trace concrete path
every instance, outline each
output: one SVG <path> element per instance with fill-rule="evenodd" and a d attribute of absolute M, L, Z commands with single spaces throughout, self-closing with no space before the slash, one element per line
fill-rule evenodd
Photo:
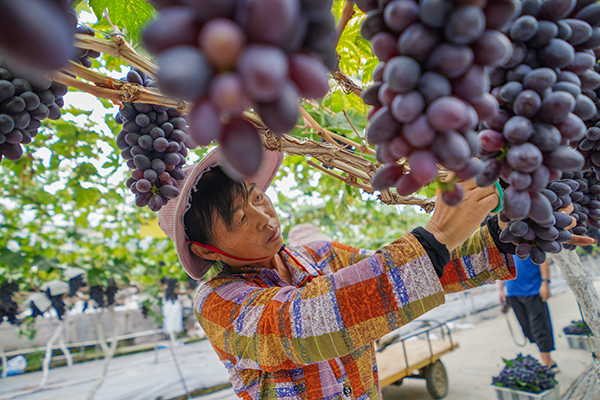
<path fill-rule="evenodd" d="M 95 400 L 152 400 L 160 398 L 169 399 L 184 395 L 185 391 L 169 348 L 114 358 L 111 362 L 108 377 L 96 395 Z M 77 364 L 72 367 L 61 367 L 50 369 L 48 383 L 41 391 L 37 386 L 43 377 L 41 371 L 0 379 L 0 400 L 84 400 L 95 384 L 104 366 L 104 359 Z M 210 387 L 228 382 L 228 374 L 207 340 L 204 340 L 174 348 L 177 360 L 189 391 Z"/>

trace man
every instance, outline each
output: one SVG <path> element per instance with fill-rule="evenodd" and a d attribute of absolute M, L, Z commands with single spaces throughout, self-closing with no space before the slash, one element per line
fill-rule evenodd
<path fill-rule="evenodd" d="M 550 352 L 554 350 L 554 343 L 552 327 L 547 301 L 550 296 L 549 260 L 538 266 L 528 258 L 524 260 L 514 257 L 517 273 L 517 279 L 500 283 L 501 303 L 507 302 L 514 311 L 525 336 L 530 342 L 537 344 L 541 357 L 541 364 L 550 368 L 557 368 L 557 364 L 551 359 Z"/>
<path fill-rule="evenodd" d="M 381 394 L 373 342 L 443 303 L 445 294 L 462 290 L 503 279 L 513 279 L 515 275 L 513 259 L 514 245 L 501 243 L 498 238 L 501 228 L 496 216 L 480 229 L 479 224 L 500 201 L 495 187 L 479 188 L 471 181 L 462 183 L 466 195 L 460 205 L 452 208 L 439 199 L 427 225 L 400 236 L 392 243 L 376 251 L 359 249 L 335 242 L 323 240 L 296 247 L 284 247 L 279 218 L 271 201 L 265 194 L 282 161 L 282 154 L 266 151 L 259 172 L 241 183 L 226 176 L 221 153 L 217 148 L 197 164 L 184 168 L 187 177 L 180 184 L 180 196 L 159 211 L 159 225 L 173 241 L 183 267 L 192 278 L 201 279 L 212 266 L 219 274 L 200 286 L 194 300 L 194 311 L 214 349 L 230 374 L 230 380 L 237 395 L 245 399 L 381 399 Z"/>

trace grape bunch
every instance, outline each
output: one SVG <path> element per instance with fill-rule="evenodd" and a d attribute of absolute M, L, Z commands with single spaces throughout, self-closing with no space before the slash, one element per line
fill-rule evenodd
<path fill-rule="evenodd" d="M 75 295 L 80 288 L 86 286 L 87 284 L 84 280 L 84 276 L 83 274 L 72 278 L 68 281 L 69 285 L 69 291 L 68 295 L 72 297 L 73 296 Z"/>
<path fill-rule="evenodd" d="M 373 74 L 374 85 L 363 92 L 363 102 L 374 107 L 370 111 L 370 124 L 367 132 L 369 142 L 377 146 L 378 160 L 385 164 L 373 177 L 372 184 L 378 190 L 395 186 L 399 195 L 409 195 L 436 178 L 439 164 L 456 173 L 460 179 L 470 179 L 482 170 L 482 163 L 473 156 L 479 152 L 480 144 L 475 129 L 480 119 L 488 118 L 496 113 L 499 104 L 489 95 L 489 81 L 485 68 L 503 63 L 512 53 L 511 41 L 498 30 L 507 25 L 516 9 L 516 3 L 503 0 L 490 0 L 487 5 L 459 4 L 449 0 L 396 0 L 380 2 L 356 2 L 369 13 L 361 28 L 362 35 L 372 42 L 373 51 L 380 61 Z M 455 182 L 448 188 L 442 187 L 443 197 L 447 204 L 456 205 L 462 200 L 463 189 Z M 406 159 L 409 169 L 397 163 L 401 159 Z"/>
<path fill-rule="evenodd" d="M 529 355 L 525 356 L 518 354 L 516 358 L 512 360 L 504 360 L 506 364 L 500 374 L 492 378 L 492 385 L 523 391 L 537 393 L 550 389 L 556 386 L 558 382 L 554 378 L 556 372 L 544 367 L 533 357 Z"/>
<path fill-rule="evenodd" d="M 74 31 L 73 14 L 67 11 L 71 2 L 67 0 L 1 0 L 0 5 L 0 53 L 25 64 L 29 67 L 48 71 L 58 69 L 68 62 L 74 53 Z"/>
<path fill-rule="evenodd" d="M 185 164 L 188 151 L 186 141 L 188 137 L 185 131 L 187 123 L 180 112 L 175 108 L 144 103 L 124 103 L 116 117 L 116 122 L 124 125 L 116 140 L 118 148 L 122 150 L 121 155 L 127 162 L 127 166 L 133 171 L 131 177 L 126 181 L 126 185 L 136 197 L 135 202 L 138 207 L 148 206 L 152 211 L 158 211 L 171 199 L 176 198 L 179 194 L 176 183 L 186 177 L 181 167 Z M 127 75 L 127 81 L 152 88 L 156 82 L 141 71 L 133 69 Z"/>
<path fill-rule="evenodd" d="M 52 306 L 55 310 L 60 321 L 61 320 L 62 322 L 62 317 L 65 315 L 66 311 L 66 306 L 64 302 L 64 293 L 53 295 L 50 288 L 49 287 L 46 291 L 46 295 L 50 300 L 52 304 Z"/>
<path fill-rule="evenodd" d="M 105 301 L 105 289 L 100 285 L 92 285 L 94 286 L 90 286 L 89 295 L 91 299 L 95 302 L 97 308 L 101 308 L 105 307 L 106 302 Z"/>
<path fill-rule="evenodd" d="M 23 151 L 21 144 L 29 144 L 37 134 L 43 120 L 47 118 L 54 120 L 61 119 L 61 108 L 64 104 L 63 97 L 69 88 L 62 84 L 48 80 L 42 75 L 8 59 L 0 56 L 0 162 L 4 156 L 10 160 L 15 161 L 21 158 Z"/>
<path fill-rule="evenodd" d="M 574 173 L 565 173 L 563 177 L 572 187 L 578 186 L 571 192 L 570 197 L 574 207 L 574 211 L 571 215 L 577 220 L 577 226 L 572 230 L 574 234 L 598 237 L 598 229 L 600 229 L 600 182 L 595 171 L 591 170 L 586 171 L 578 171 Z M 576 246 L 568 245 L 563 246 L 570 250 L 574 250 Z"/>
<path fill-rule="evenodd" d="M 164 290 L 165 292 L 165 299 L 171 301 L 173 301 L 177 300 L 177 295 L 176 291 L 178 282 L 177 279 L 163 277 L 161 280 L 161 284 L 165 286 Z"/>
<path fill-rule="evenodd" d="M 579 335 L 591 335 L 592 333 L 589 327 L 585 321 L 581 320 L 577 321 L 571 321 L 571 324 L 563 328 L 563 332 L 566 334 Z"/>
<path fill-rule="evenodd" d="M 597 230 L 600 225 L 600 183 L 594 171 L 586 171 L 564 172 L 561 180 L 550 183 L 541 193 L 547 197 L 553 207 L 553 224 L 544 224 L 540 225 L 530 219 L 510 221 L 507 228 L 500 235 L 501 241 L 517 243 L 516 255 L 521 258 L 529 256 L 534 263 L 541 264 L 545 259 L 545 252 L 556 253 L 565 248 L 571 250 L 575 249 L 575 245 L 561 244 L 570 240 L 573 234 L 580 235 L 587 235 L 589 230 Z M 573 211 L 570 216 L 558 210 L 570 205 L 573 204 Z M 572 223 L 572 217 L 577 221 L 577 225 L 568 232 L 564 229 Z M 524 225 L 529 226 L 526 231 Z"/>
<path fill-rule="evenodd" d="M 521 14 L 508 26 L 508 33 L 513 43 L 513 52 L 510 60 L 489 72 L 493 95 L 500 104 L 500 111 L 493 117 L 485 120 L 485 129 L 479 132 L 485 164 L 484 171 L 476 177 L 476 184 L 487 187 L 500 177 L 508 186 L 504 193 L 503 207 L 506 218 L 511 221 L 523 221 L 530 226 L 534 223 L 556 233 L 551 227 L 556 223 L 556 208 L 551 204 L 553 200 L 542 193 L 549 183 L 558 180 L 564 172 L 581 170 L 585 161 L 580 153 L 569 147 L 570 142 L 578 143 L 586 133 L 586 121 L 595 117 L 597 111 L 594 102 L 586 94 L 600 86 L 600 75 L 593 69 L 596 61 L 594 50 L 600 45 L 600 18 L 590 18 L 590 13 L 600 12 L 599 5 L 570 0 L 522 1 Z M 531 253 L 531 261 L 538 262 L 546 258 L 537 251 L 560 251 L 562 247 L 555 243 L 545 249 L 543 245 Z M 549 240 L 546 234 L 540 241 Z M 522 249 L 529 250 L 525 244 Z"/>
<path fill-rule="evenodd" d="M 17 283 L 4 280 L 0 285 L 0 324 L 6 319 L 10 323 L 14 325 L 20 324 L 17 315 L 19 312 L 19 307 L 14 298 L 14 293 L 18 292 L 18 287 Z"/>
<path fill-rule="evenodd" d="M 575 141 L 571 141 L 570 145 L 576 148 L 584 157 L 585 161 L 583 170 L 593 169 L 597 172 L 600 172 L 600 111 L 598 111 L 598 103 L 600 100 L 600 89 L 594 90 L 581 91 L 594 102 L 596 106 L 596 114 L 590 119 L 586 121 L 587 129 L 585 137 Z M 596 62 L 594 65 L 594 70 L 599 73 L 600 70 L 600 65 Z"/>
<path fill-rule="evenodd" d="M 118 290 L 118 288 L 114 279 L 110 278 L 108 282 L 108 285 L 105 291 L 106 298 L 106 302 L 107 306 L 111 306 L 115 304 L 115 296 Z"/>
<path fill-rule="evenodd" d="M 248 176 L 257 171 L 262 158 L 262 143 L 256 127 L 240 117 L 245 109 L 253 108 L 272 131 L 279 134 L 291 131 L 297 120 L 299 97 L 320 98 L 328 92 L 328 71 L 337 67 L 337 55 L 334 48 L 336 36 L 335 21 L 331 13 L 332 0 L 209 0 L 190 2 L 175 0 L 152 0 L 156 7 L 160 9 L 159 17 L 144 30 L 142 38 L 145 48 L 157 58 L 160 69 L 157 78 L 162 93 L 196 103 L 189 115 L 190 133 L 196 143 L 203 146 L 215 140 L 220 143 L 225 160 L 238 173 Z"/>
<path fill-rule="evenodd" d="M 572 233 L 565 229 L 573 223 L 573 218 L 569 215 L 558 210 L 571 204 L 571 192 L 580 185 L 574 181 L 563 180 L 551 183 L 539 193 L 551 204 L 552 210 L 551 218 L 543 222 L 537 222 L 530 217 L 523 220 L 509 220 L 503 211 L 500 217 L 509 224 L 500 234 L 500 240 L 506 243 L 512 243 L 516 245 L 515 255 L 521 259 L 529 257 L 534 264 L 542 264 L 546 259 L 546 253 L 559 253 L 563 248 L 562 243 L 572 240 Z"/>
<path fill-rule="evenodd" d="M 87 68 L 91 68 L 92 64 L 92 58 L 98 58 L 101 54 L 100 52 L 93 50 L 78 48 L 76 48 L 75 56 L 73 58 L 74 60 Z M 76 28 L 75 33 L 80 34 L 86 35 L 94 37 L 95 35 L 95 30 L 89 26 L 85 25 L 81 25 Z"/>

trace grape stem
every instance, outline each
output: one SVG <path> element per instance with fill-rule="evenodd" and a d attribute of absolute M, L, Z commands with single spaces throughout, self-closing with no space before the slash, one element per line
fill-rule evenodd
<path fill-rule="evenodd" d="M 371 155 L 375 155 L 375 151 L 369 147 L 364 145 L 360 145 L 353 141 L 335 133 L 325 129 L 312 117 L 305 108 L 299 105 L 299 111 L 302 116 L 304 120 L 310 128 L 314 129 L 319 136 L 329 143 L 335 146 L 339 146 L 335 139 L 343 143 L 356 147 L 360 149 L 361 153 L 366 153 Z"/>
<path fill-rule="evenodd" d="M 342 87 L 345 93 L 349 94 L 352 93 L 360 97 L 362 93 L 362 89 L 357 85 L 343 72 L 338 68 L 331 73 L 331 77 L 339 83 Z"/>

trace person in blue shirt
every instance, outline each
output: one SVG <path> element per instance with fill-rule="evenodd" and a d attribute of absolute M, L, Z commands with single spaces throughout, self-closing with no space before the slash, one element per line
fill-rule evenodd
<path fill-rule="evenodd" d="M 550 297 L 549 260 L 538 266 L 528 258 L 524 260 L 514 257 L 517 271 L 516 279 L 504 282 L 500 281 L 500 294 L 502 303 L 506 302 L 513 308 L 524 334 L 529 341 L 537 345 L 541 354 L 541 364 L 550 368 L 557 368 L 557 364 L 551 359 L 550 352 L 555 350 L 551 319 L 546 301 Z"/>

